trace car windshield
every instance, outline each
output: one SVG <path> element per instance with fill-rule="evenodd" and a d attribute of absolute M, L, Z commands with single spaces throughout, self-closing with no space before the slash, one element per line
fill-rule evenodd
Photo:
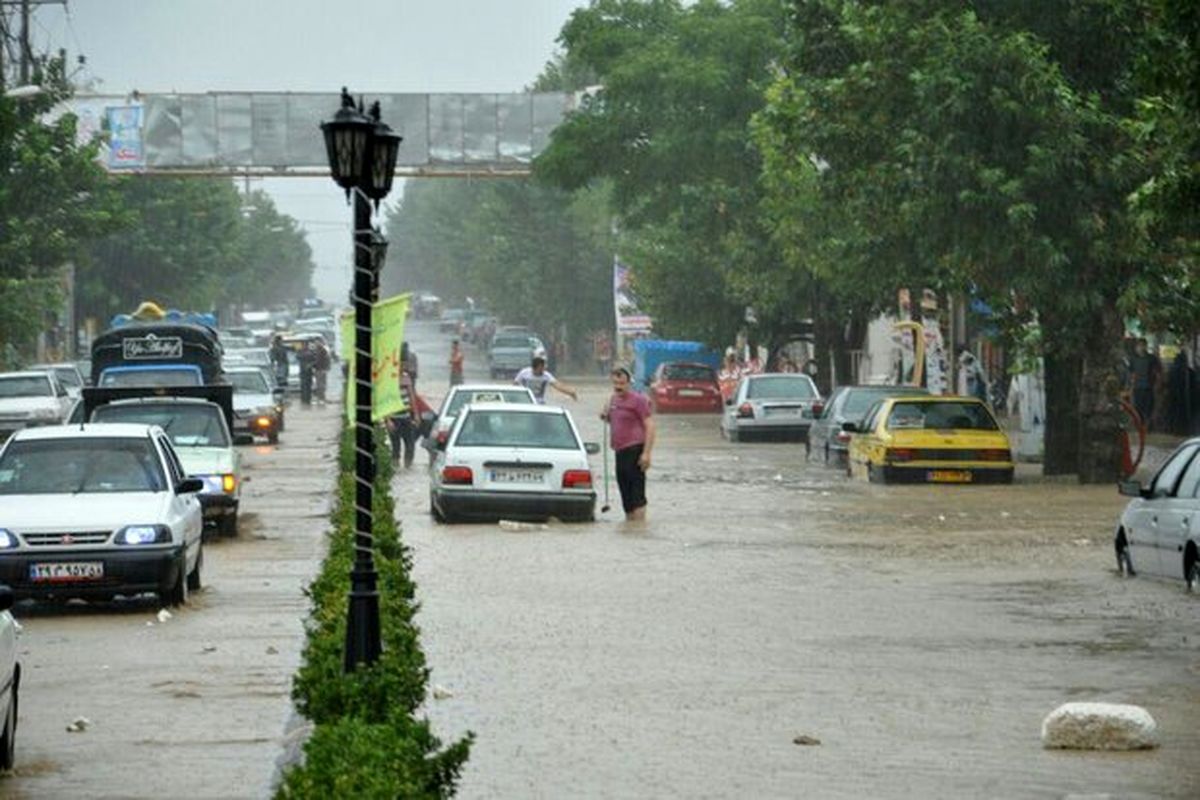
<path fill-rule="evenodd" d="M 111 405 L 101 406 L 92 413 L 91 421 L 109 423 L 134 423 L 156 425 L 162 428 L 176 446 L 211 447 L 227 447 L 231 445 L 222 421 L 222 413 L 217 406 L 209 404 L 187 403 L 133 403 L 125 405 Z"/>
<path fill-rule="evenodd" d="M 78 374 L 74 368 L 68 367 L 55 367 L 54 372 L 60 383 L 69 388 L 79 388 L 83 385 Z"/>
<path fill-rule="evenodd" d="M 500 411 L 471 411 L 464 420 L 453 444 L 457 447 L 515 447 L 572 450 L 579 449 L 579 444 L 567 417 L 563 414 L 554 414 Z"/>
<path fill-rule="evenodd" d="M 892 429 L 996 430 L 996 423 L 986 408 L 980 403 L 952 401 L 940 401 L 938 402 L 898 402 L 893 405 L 887 420 L 887 428 Z"/>
<path fill-rule="evenodd" d="M 767 376 L 750 379 L 747 389 L 746 399 L 809 399 L 815 397 L 816 393 L 810 380 L 803 376 Z"/>
<path fill-rule="evenodd" d="M 876 402 L 887 397 L 921 394 L 926 392 L 896 387 L 881 387 L 879 388 L 849 389 L 843 408 L 843 415 L 847 417 L 861 417 Z"/>
<path fill-rule="evenodd" d="M 0 398 L 38 397 L 55 396 L 49 377 L 38 375 L 28 376 L 0 377 Z"/>
<path fill-rule="evenodd" d="M 443 416 L 455 417 L 463 406 L 469 403 L 490 402 L 502 402 L 532 404 L 528 390 L 521 389 L 470 390 L 459 388 L 452 396 Z"/>
<path fill-rule="evenodd" d="M 663 378 L 669 380 L 701 381 L 708 382 L 716 382 L 716 374 L 711 368 L 698 365 L 671 365 L 663 367 Z"/>
<path fill-rule="evenodd" d="M 142 387 L 165 386 L 196 386 L 202 383 L 200 376 L 196 370 L 184 368 L 158 368 L 150 370 L 107 371 L 102 374 L 100 382 L 101 387 Z"/>
<path fill-rule="evenodd" d="M 493 342 L 493 348 L 531 348 L 533 345 L 532 338 L 526 335 L 506 335 L 496 337 Z"/>
<path fill-rule="evenodd" d="M 262 394 L 270 394 L 270 389 L 262 373 L 257 370 L 253 372 L 232 372 L 226 373 L 226 378 L 233 387 L 235 392 Z"/>
<path fill-rule="evenodd" d="M 67 439 L 37 439 L 11 442 L 0 461 L 0 495 L 136 492 L 158 492 L 165 488 L 165 479 L 154 448 L 148 438 L 79 437 Z"/>

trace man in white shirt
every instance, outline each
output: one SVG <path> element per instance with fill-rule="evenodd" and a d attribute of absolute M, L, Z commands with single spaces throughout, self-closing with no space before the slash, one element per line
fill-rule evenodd
<path fill-rule="evenodd" d="M 549 372 L 545 368 L 545 359 L 540 356 L 536 356 L 532 359 L 531 366 L 523 368 L 514 378 L 514 384 L 529 388 L 538 404 L 545 404 L 546 388 L 551 387 L 577 401 L 578 396 L 575 390 L 558 380 Z"/>

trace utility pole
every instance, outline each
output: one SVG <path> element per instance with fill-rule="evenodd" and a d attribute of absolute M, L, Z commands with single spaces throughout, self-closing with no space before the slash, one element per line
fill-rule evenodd
<path fill-rule="evenodd" d="M 21 0 L 21 16 L 19 85 L 24 86 L 29 84 L 30 63 L 32 58 L 32 51 L 29 39 L 30 15 L 30 0 Z"/>

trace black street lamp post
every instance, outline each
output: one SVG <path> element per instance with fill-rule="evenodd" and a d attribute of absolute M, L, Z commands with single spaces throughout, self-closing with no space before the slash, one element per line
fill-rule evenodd
<path fill-rule="evenodd" d="M 355 317 L 354 357 L 355 405 L 355 559 L 351 573 L 344 667 L 348 673 L 359 665 L 375 663 L 381 652 L 379 601 L 373 555 L 373 488 L 375 476 L 374 428 L 372 418 L 372 303 L 376 300 L 382 236 L 372 227 L 371 200 L 377 205 L 391 191 L 400 138 L 379 120 L 379 103 L 373 104 L 369 117 L 343 87 L 340 108 L 333 119 L 321 124 L 333 180 L 354 198 L 354 263 L 353 301 Z"/>

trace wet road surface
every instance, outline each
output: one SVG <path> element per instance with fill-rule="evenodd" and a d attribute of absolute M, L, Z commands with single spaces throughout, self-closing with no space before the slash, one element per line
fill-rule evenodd
<path fill-rule="evenodd" d="M 129 797 L 266 798 L 291 711 L 290 684 L 299 662 L 308 603 L 302 592 L 323 558 L 338 425 L 336 405 L 302 411 L 296 403 L 289 410 L 281 445 L 245 447 L 241 530 L 238 537 L 205 541 L 202 591 L 163 623 L 156 618 L 161 603 L 149 598 L 92 605 L 21 605 L 14 611 L 23 628 L 17 643 L 22 672 L 16 771 L 0 779 L 1 798 L 125 798 Z M 68 733 L 65 728 L 80 716 L 92 723 L 83 733 Z"/>
<path fill-rule="evenodd" d="M 435 525 L 429 517 L 424 455 L 394 483 L 406 539 L 413 549 L 424 642 L 434 683 L 452 694 L 427 706 L 436 731 L 447 739 L 472 729 L 478 737 L 462 783 L 462 797 L 1066 797 L 1073 794 L 1133 798 L 1200 797 L 1200 601 L 1174 583 L 1116 577 L 1110 536 L 1124 500 L 1112 488 L 1045 482 L 1023 467 L 1014 487 L 886 486 L 852 483 L 836 471 L 804 463 L 802 444 L 730 444 L 719 437 L 716 417 L 663 416 L 649 484 L 649 520 L 641 526 L 621 521 L 615 483 L 610 488 L 614 509 L 593 524 L 552 526 L 548 531 L 508 532 L 493 524 Z M 1080 699 L 1141 703 L 1157 718 L 1163 745 L 1158 751 L 1127 754 L 1050 752 L 1040 748 L 1040 722 L 1057 704 Z M 421 392 L 438 398 L 445 383 L 449 339 L 428 322 L 411 326 L 413 347 L 422 359 Z M 588 440 L 600 441 L 604 380 L 577 380 L 581 402 L 565 401 Z M 482 353 L 468 350 L 467 379 L 486 377 Z M 798 735 L 820 739 L 820 745 L 798 746 Z"/>

